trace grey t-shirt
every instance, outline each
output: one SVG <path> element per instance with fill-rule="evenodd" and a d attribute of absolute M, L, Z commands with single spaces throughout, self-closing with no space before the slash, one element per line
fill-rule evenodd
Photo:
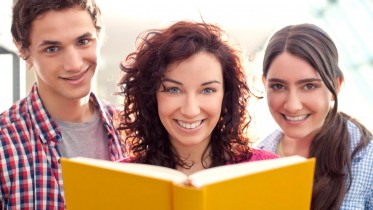
<path fill-rule="evenodd" d="M 58 148 L 62 157 L 67 157 L 67 158 L 79 156 L 92 158 L 99 159 L 109 160 L 110 158 L 107 133 L 105 132 L 103 123 L 100 119 L 99 113 L 95 111 L 93 118 L 89 121 L 81 123 L 76 123 L 66 122 L 56 119 L 57 124 L 61 130 L 62 136 L 62 141 L 58 144 Z"/>

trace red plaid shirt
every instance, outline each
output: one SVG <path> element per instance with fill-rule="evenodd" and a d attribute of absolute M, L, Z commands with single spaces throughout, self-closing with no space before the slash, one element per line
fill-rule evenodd
<path fill-rule="evenodd" d="M 7 111 L 0 115 L 0 209 L 65 209 L 65 201 L 62 184 L 61 169 L 59 162 L 60 156 L 57 146 L 61 139 L 61 133 L 55 122 L 44 107 L 38 93 L 36 84 L 34 85 L 29 95 L 15 104 Z M 116 112 L 114 107 L 99 101 L 92 92 L 90 99 L 96 106 L 99 111 L 108 136 L 108 143 L 112 161 L 123 159 L 122 149 L 122 145 L 119 140 L 118 134 L 113 126 L 113 114 Z"/>

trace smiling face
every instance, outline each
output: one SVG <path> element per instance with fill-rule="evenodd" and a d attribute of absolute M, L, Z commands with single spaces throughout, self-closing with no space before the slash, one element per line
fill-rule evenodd
<path fill-rule="evenodd" d="M 312 66 L 300 58 L 285 52 L 277 56 L 273 61 L 269 68 L 267 77 L 263 79 L 267 95 L 268 106 L 273 117 L 283 131 L 286 138 L 303 139 L 312 140 L 316 133 L 323 125 L 332 103 L 332 95 L 325 85 L 320 76 Z"/>
<path fill-rule="evenodd" d="M 30 56 L 26 61 L 29 65 L 33 67 L 37 82 L 40 96 L 43 100 L 53 100 L 55 101 L 80 99 L 89 95 L 91 88 L 91 82 L 97 66 L 97 60 L 99 56 L 99 48 L 97 38 L 97 31 L 93 23 L 92 19 L 87 11 L 75 8 L 58 11 L 49 11 L 41 15 L 33 21 L 30 39 L 31 44 L 28 50 L 24 53 Z"/>
<path fill-rule="evenodd" d="M 211 138 L 211 134 L 217 123 L 220 116 L 224 91 L 222 68 L 218 60 L 211 54 L 204 52 L 200 52 L 183 61 L 170 64 L 162 80 L 162 85 L 157 93 L 158 109 L 160 120 L 167 131 L 172 145 L 180 152 L 183 148 L 206 148 Z"/>

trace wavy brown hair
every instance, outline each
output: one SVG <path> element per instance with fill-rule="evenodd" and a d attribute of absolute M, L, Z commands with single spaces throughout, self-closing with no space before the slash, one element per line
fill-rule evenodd
<path fill-rule="evenodd" d="M 300 24 L 285 27 L 275 33 L 270 39 L 265 52 L 263 64 L 263 76 L 266 77 L 272 62 L 277 56 L 284 52 L 287 52 L 304 60 L 316 70 L 321 77 L 325 85 L 334 96 L 335 102 L 333 106 L 330 110 L 321 129 L 316 135 L 311 143 L 309 157 L 316 157 L 316 164 L 315 175 L 312 199 L 312 209 L 323 210 L 339 209 L 342 202 L 351 182 L 351 178 L 348 179 L 348 174 L 351 174 L 351 160 L 356 153 L 369 143 L 372 136 L 369 130 L 356 120 L 344 113 L 338 111 L 338 100 L 336 86 L 337 77 L 343 81 L 344 77 L 342 72 L 338 65 L 338 54 L 337 49 L 334 43 L 327 33 L 319 27 L 312 24 Z M 351 154 L 350 142 L 350 138 L 347 126 L 348 121 L 352 122 L 359 128 L 361 135 L 361 139 L 359 144 Z M 347 175 L 345 170 L 347 168 Z"/>
<path fill-rule="evenodd" d="M 164 75 L 167 68 L 170 64 L 184 60 L 199 52 L 206 52 L 215 56 L 221 64 L 224 82 L 224 94 L 220 118 L 212 133 L 210 143 L 210 151 L 205 150 L 203 157 L 209 156 L 212 161 L 211 165 L 205 167 L 212 167 L 227 164 L 225 163 L 242 161 L 251 157 L 251 151 L 247 145 L 249 140 L 244 134 L 251 119 L 246 110 L 251 93 L 247 84 L 239 51 L 228 41 L 226 33 L 216 25 L 194 22 L 180 21 L 165 29 L 145 31 L 138 39 L 137 50 L 126 57 L 125 63 L 120 66 L 124 74 L 119 83 L 121 90 L 120 94 L 124 97 L 124 109 L 121 114 L 119 128 L 126 135 L 125 142 L 132 161 L 142 163 L 164 166 L 174 168 L 178 165 L 185 167 L 190 167 L 181 159 L 173 148 L 169 140 L 169 135 L 160 120 L 158 113 L 156 94 L 161 84 L 161 79 Z"/>

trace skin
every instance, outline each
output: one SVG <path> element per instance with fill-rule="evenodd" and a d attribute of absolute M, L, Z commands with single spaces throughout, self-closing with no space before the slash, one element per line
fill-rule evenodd
<path fill-rule="evenodd" d="M 331 93 L 327 88 L 316 70 L 304 60 L 289 53 L 284 52 L 274 59 L 270 67 L 266 78 L 263 77 L 263 81 L 267 95 L 267 100 L 270 111 L 274 119 L 283 131 L 284 135 L 282 141 L 282 148 L 284 155 L 301 155 L 307 157 L 309 152 L 310 145 L 314 137 L 322 126 L 333 102 L 333 98 Z"/>
<path fill-rule="evenodd" d="M 31 43 L 30 47 L 24 51 L 19 48 L 22 57 L 30 56 L 26 61 L 28 65 L 34 72 L 38 87 L 39 94 L 44 104 L 51 116 L 65 121 L 76 122 L 83 122 L 89 120 L 93 115 L 94 111 L 94 107 L 89 101 L 89 95 L 91 91 L 91 82 L 96 70 L 99 54 L 99 45 L 97 35 L 97 31 L 88 12 L 75 8 L 59 11 L 49 11 L 41 15 L 32 22 L 32 30 L 29 38 Z"/>
<path fill-rule="evenodd" d="M 162 85 L 157 93 L 158 108 L 160 120 L 168 132 L 171 143 L 178 153 L 189 160 L 195 162 L 191 169 L 183 172 L 189 174 L 204 168 L 201 163 L 202 153 L 207 147 L 211 138 L 211 134 L 217 123 L 220 116 L 224 91 L 222 68 L 219 61 L 211 54 L 204 52 L 200 52 L 187 59 L 180 62 L 173 63 L 169 65 L 162 81 Z M 187 170 L 181 167 L 177 170 Z"/>

